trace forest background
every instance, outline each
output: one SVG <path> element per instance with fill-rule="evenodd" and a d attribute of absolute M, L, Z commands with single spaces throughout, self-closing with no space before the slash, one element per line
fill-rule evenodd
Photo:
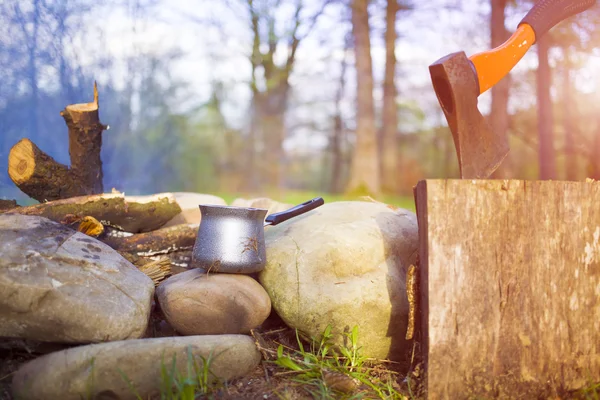
<path fill-rule="evenodd" d="M 410 199 L 413 185 L 423 178 L 458 178 L 458 166 L 452 138 L 430 82 L 428 65 L 448 53 L 463 50 L 469 55 L 497 46 L 509 37 L 534 2 L 522 0 L 461 1 L 455 0 L 60 0 L 5 0 L 0 3 L 0 165 L 0 198 L 30 201 L 10 180 L 7 171 L 8 152 L 24 136 L 60 162 L 69 165 L 67 129 L 59 113 L 68 104 L 92 101 L 94 80 L 99 85 L 100 120 L 110 128 L 104 132 L 102 153 L 105 192 L 114 188 L 129 194 L 186 191 L 221 194 L 226 198 L 241 194 L 281 196 L 286 193 L 319 193 L 343 196 L 358 194 Z M 594 28 L 600 20 L 600 8 L 596 7 L 563 22 L 535 44 L 509 76 L 479 98 L 479 106 L 495 130 L 509 134 L 511 152 L 493 178 L 576 180 L 600 177 L 600 93 L 600 30 Z"/>

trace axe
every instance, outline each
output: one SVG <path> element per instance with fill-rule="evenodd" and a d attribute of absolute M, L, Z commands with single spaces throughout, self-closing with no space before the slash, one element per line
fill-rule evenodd
<path fill-rule="evenodd" d="M 486 179 L 497 169 L 509 152 L 508 135 L 499 135 L 494 132 L 479 111 L 477 106 L 478 96 L 492 87 L 508 74 L 536 41 L 558 23 L 569 17 L 582 12 L 595 4 L 596 0 L 542 0 L 537 2 L 521 21 L 512 36 L 502 44 L 496 48 L 467 57 L 463 51 L 452 53 L 440 59 L 429 66 L 433 87 L 452 133 L 459 164 L 461 178 L 474 179 Z"/>

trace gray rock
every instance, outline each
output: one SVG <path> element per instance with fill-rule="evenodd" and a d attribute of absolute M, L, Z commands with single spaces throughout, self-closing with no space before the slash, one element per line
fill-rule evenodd
<path fill-rule="evenodd" d="M 236 198 L 231 204 L 231 206 L 238 207 L 243 207 L 256 208 L 267 209 L 267 216 L 271 214 L 283 211 L 293 207 L 295 205 L 283 203 L 267 198 L 256 198 L 252 199 Z"/>
<path fill-rule="evenodd" d="M 251 337 L 243 335 L 215 335 L 160 338 L 129 340 L 83 346 L 73 348 L 46 355 L 24 364 L 14 375 L 12 383 L 12 391 L 15 398 L 25 400 L 136 399 L 135 393 L 124 379 L 125 375 L 137 393 L 144 399 L 160 394 L 162 364 L 169 371 L 175 356 L 177 372 L 183 377 L 187 377 L 188 346 L 199 367 L 202 368 L 202 358 L 207 359 L 212 355 L 210 370 L 221 382 L 244 376 L 253 370 L 260 362 L 261 356 Z"/>
<path fill-rule="evenodd" d="M 406 272 L 409 265 L 415 262 L 418 246 L 418 234 L 416 214 L 400 209 L 394 211 L 384 204 L 369 202 L 333 202 L 273 227 L 265 233 L 267 252 L 267 266 L 259 275 L 259 280 L 269 295 L 275 310 L 289 326 L 298 329 L 309 337 L 319 337 L 330 323 L 337 343 L 343 343 L 342 332 L 351 330 L 357 324 L 359 331 L 359 344 L 365 357 L 400 360 L 413 348 L 405 338 L 408 320 L 408 302 L 406 294 Z"/>
<path fill-rule="evenodd" d="M 0 215 L 0 336 L 52 342 L 73 343 L 85 343 L 138 338 L 143 335 L 147 327 L 154 290 L 153 281 L 110 247 L 93 238 L 42 217 L 17 215 Z"/>
<path fill-rule="evenodd" d="M 174 192 L 173 194 L 177 202 L 183 211 L 166 223 L 163 227 L 167 227 L 180 224 L 186 224 L 190 223 L 195 224 L 199 224 L 201 219 L 201 214 L 198 206 L 202 204 L 215 205 L 220 205 L 225 206 L 226 204 L 225 200 L 217 196 L 206 194 L 187 192 Z"/>
<path fill-rule="evenodd" d="M 200 269 L 192 269 L 173 276 L 162 282 L 156 290 L 158 302 L 166 318 L 173 328 L 183 335 L 232 334 L 248 333 L 266 320 L 271 311 L 271 303 L 268 295 L 262 286 L 254 279 L 246 275 L 207 273 Z"/>

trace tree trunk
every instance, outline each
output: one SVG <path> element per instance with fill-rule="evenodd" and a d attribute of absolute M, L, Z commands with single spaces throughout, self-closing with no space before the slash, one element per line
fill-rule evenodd
<path fill-rule="evenodd" d="M 29 134 L 36 138 L 38 134 L 39 122 L 38 118 L 39 104 L 38 83 L 37 79 L 38 75 L 37 66 L 38 28 L 39 30 L 40 8 L 40 0 L 33 0 L 33 14 L 32 29 L 33 29 L 29 45 L 29 83 L 31 91 L 31 104 L 29 109 L 30 115 L 30 130 Z"/>
<path fill-rule="evenodd" d="M 347 192 L 374 195 L 378 195 L 380 191 L 380 181 L 377 138 L 375 126 L 373 95 L 372 61 L 370 51 L 370 46 L 368 6 L 369 0 L 352 0 L 352 29 L 354 40 L 357 92 L 356 140 Z"/>
<path fill-rule="evenodd" d="M 555 179 L 556 175 L 555 154 L 553 143 L 553 126 L 552 105 L 550 93 L 551 83 L 551 72 L 548 59 L 550 45 L 548 36 L 543 36 L 537 40 L 538 67 L 537 72 L 537 109 L 539 153 L 539 179 L 544 180 Z"/>
<path fill-rule="evenodd" d="M 331 139 L 330 140 L 330 148 L 332 157 L 331 162 L 331 175 L 330 190 L 334 193 L 339 193 L 341 190 L 341 171 L 342 167 L 341 142 L 341 137 L 343 134 L 343 122 L 341 116 L 338 111 L 334 117 L 334 127 Z"/>
<path fill-rule="evenodd" d="M 277 87 L 266 91 L 263 95 L 265 96 L 262 109 L 259 113 L 260 119 L 261 130 L 264 136 L 264 156 L 262 168 L 262 175 L 268 190 L 275 190 L 284 186 L 285 155 L 283 149 L 283 142 L 286 136 L 285 123 L 285 114 L 287 107 L 288 88 L 287 77 L 284 81 L 278 82 Z"/>
<path fill-rule="evenodd" d="M 344 162 L 341 147 L 344 134 L 344 128 L 343 119 L 341 113 L 341 103 L 343 98 L 345 86 L 345 78 L 347 67 L 347 61 L 346 56 L 351 44 L 351 37 L 350 33 L 346 37 L 344 51 L 344 56 L 341 61 L 340 70 L 339 84 L 335 99 L 336 113 L 334 117 L 334 127 L 330 141 L 329 146 L 331 153 L 331 173 L 330 190 L 334 193 L 338 193 L 343 190 L 342 181 L 342 171 Z"/>
<path fill-rule="evenodd" d="M 503 79 L 498 82 L 491 90 L 491 109 L 489 119 L 491 127 L 497 135 L 506 135 L 508 131 L 509 120 L 508 109 L 509 92 L 511 81 L 510 75 L 506 75 Z M 491 0 L 491 17 L 490 21 L 491 29 L 491 47 L 494 48 L 505 42 L 509 37 L 509 33 L 505 28 L 505 16 L 506 0 Z M 504 161 L 491 177 L 495 178 L 509 178 L 512 174 L 511 158 L 509 154 Z"/>
<path fill-rule="evenodd" d="M 571 67 L 569 61 L 569 52 L 568 47 L 564 47 L 564 57 L 565 59 L 562 72 L 563 72 L 563 94 L 562 98 L 563 126 L 565 137 L 565 155 L 566 180 L 573 181 L 577 181 L 577 163 L 574 146 L 577 135 L 576 128 L 576 124 L 573 123 L 572 100 L 571 93 Z"/>
<path fill-rule="evenodd" d="M 592 147 L 591 151 L 589 152 L 588 165 L 588 178 L 591 178 L 600 181 L 600 118 L 598 118 L 598 124 L 596 128 L 596 133 L 593 140 Z"/>
<path fill-rule="evenodd" d="M 383 89 L 383 123 L 381 147 L 381 175 L 382 189 L 387 192 L 396 193 L 398 189 L 396 180 L 398 172 L 398 154 L 397 131 L 398 119 L 397 115 L 396 100 L 395 72 L 396 66 L 395 47 L 397 35 L 395 25 L 398 8 L 398 0 L 387 0 L 385 41 L 386 51 L 385 74 Z"/>
<path fill-rule="evenodd" d="M 98 94 L 96 84 L 94 84 L 94 101 L 89 103 L 69 105 L 60 113 L 67 125 L 69 133 L 69 151 L 71 163 L 71 172 L 78 183 L 81 184 L 82 189 L 81 194 L 97 194 L 103 192 L 103 176 L 101 156 L 102 136 L 102 131 L 107 128 L 99 121 L 99 111 Z"/>

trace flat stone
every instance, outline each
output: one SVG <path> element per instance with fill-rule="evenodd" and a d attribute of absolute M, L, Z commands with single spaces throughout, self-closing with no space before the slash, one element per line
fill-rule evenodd
<path fill-rule="evenodd" d="M 259 364 L 262 356 L 249 335 L 206 335 L 128 340 L 82 346 L 49 354 L 26 363 L 17 370 L 12 381 L 12 392 L 14 397 L 23 400 L 65 400 L 98 399 L 129 400 L 137 398 L 135 392 L 144 399 L 160 395 L 162 380 L 161 370 L 163 366 L 170 372 L 174 356 L 177 373 L 184 378 L 188 376 L 188 348 L 200 369 L 203 364 L 202 358 L 207 359 L 211 357 L 209 367 L 212 374 L 221 381 L 229 380 L 245 376 Z"/>

